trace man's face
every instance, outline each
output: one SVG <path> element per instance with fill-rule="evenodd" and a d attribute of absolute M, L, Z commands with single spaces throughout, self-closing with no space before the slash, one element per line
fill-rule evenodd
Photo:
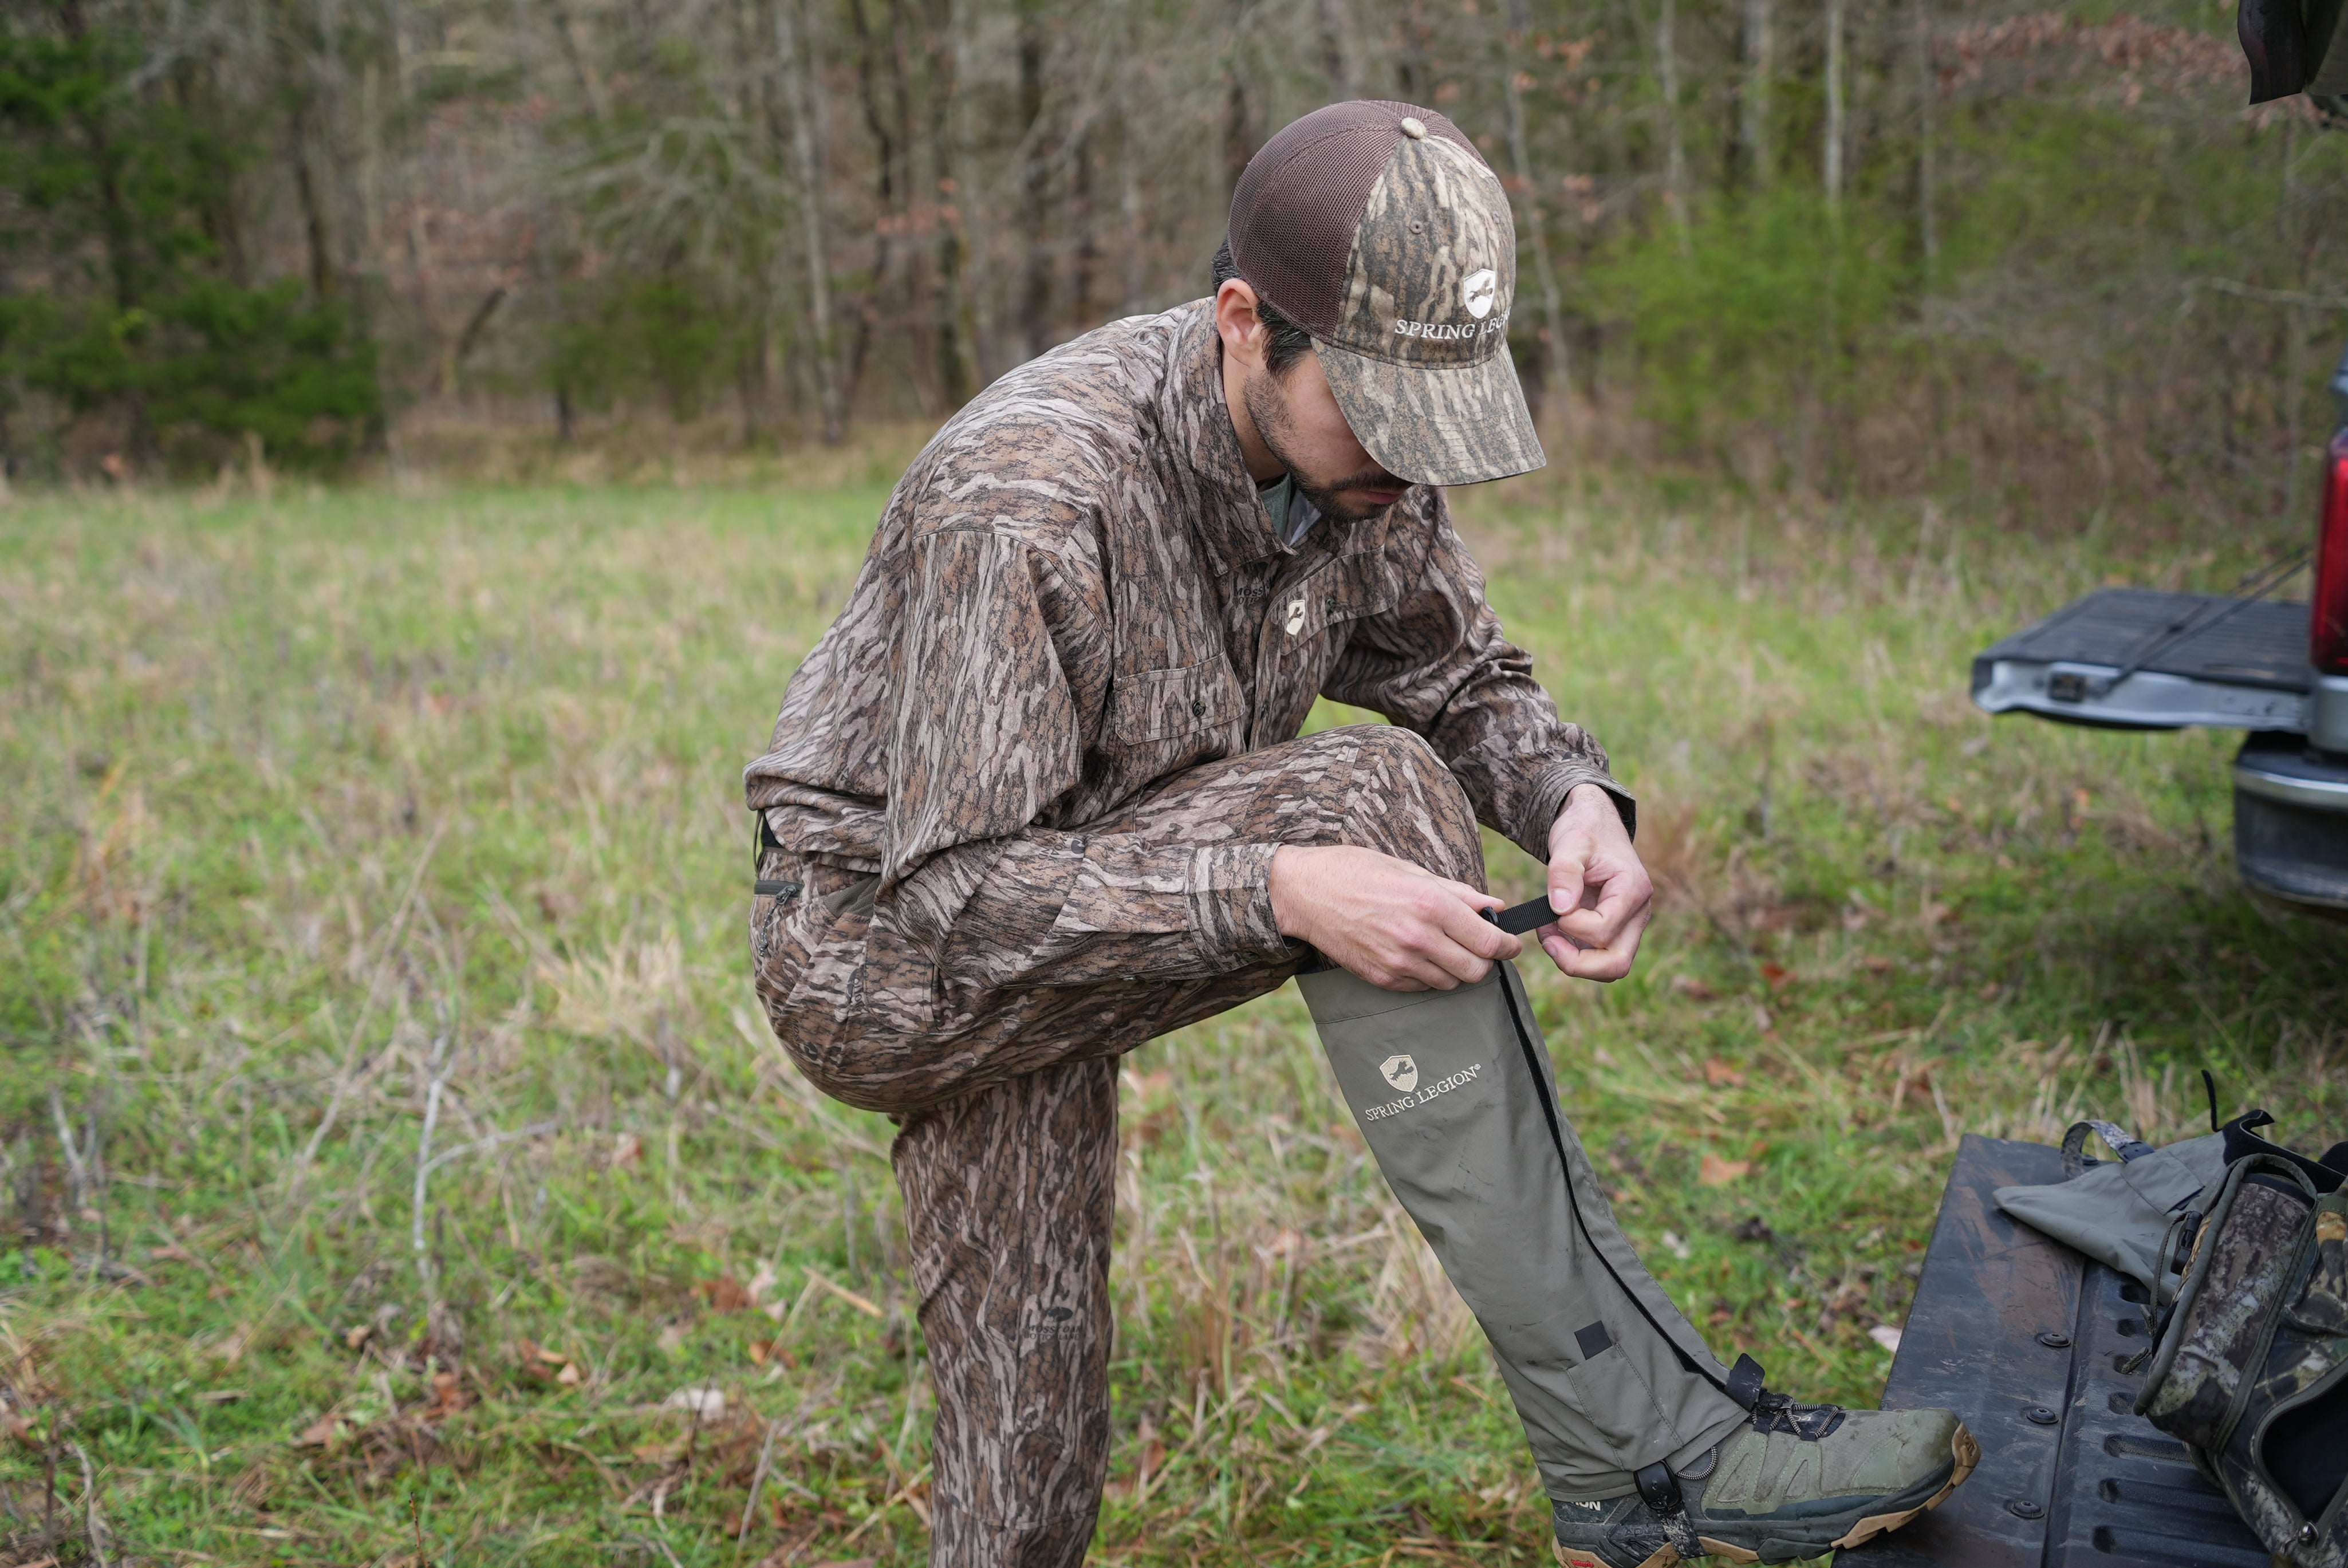
<path fill-rule="evenodd" d="M 1277 377 L 1259 363 L 1250 367 L 1242 395 L 1257 434 L 1324 516 L 1344 523 L 1367 520 L 1393 505 L 1409 487 L 1408 482 L 1386 471 L 1358 442 L 1337 405 L 1315 354 L 1307 352 Z"/>

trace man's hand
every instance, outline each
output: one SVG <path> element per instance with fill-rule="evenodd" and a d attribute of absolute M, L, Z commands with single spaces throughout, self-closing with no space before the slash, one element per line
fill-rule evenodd
<path fill-rule="evenodd" d="M 1539 928 L 1534 934 L 1562 973 L 1574 977 L 1609 983 L 1629 974 L 1652 911 L 1653 884 L 1632 844 L 1612 797 L 1595 783 L 1575 787 L 1550 832 L 1549 894 L 1551 910 L 1566 911 L 1556 923 Z"/>
<path fill-rule="evenodd" d="M 1495 960 L 1518 956 L 1521 943 L 1482 918 L 1480 910 L 1499 907 L 1503 901 L 1375 851 L 1348 846 L 1282 846 L 1273 856 L 1269 887 L 1280 932 L 1308 942 L 1332 962 L 1376 986 L 1394 991 L 1448 990 L 1484 979 Z"/>

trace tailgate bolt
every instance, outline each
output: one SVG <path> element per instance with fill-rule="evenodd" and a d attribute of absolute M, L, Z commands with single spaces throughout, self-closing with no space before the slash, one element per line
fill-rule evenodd
<path fill-rule="evenodd" d="M 2055 1349 L 2065 1349 L 2070 1347 L 2073 1343 L 2069 1336 L 2058 1331 L 2047 1331 L 2038 1336 L 2038 1341 L 2046 1347 Z"/>
<path fill-rule="evenodd" d="M 2018 1518 L 2028 1520 L 2034 1520 L 2043 1517 L 2044 1510 L 2038 1503 L 2025 1500 L 2012 1500 L 2005 1504 L 2009 1511 Z"/>
<path fill-rule="evenodd" d="M 2044 1426 L 2054 1426 L 2059 1424 L 2059 1418 L 2055 1411 L 2048 1408 L 2041 1406 L 2032 1408 L 2025 1412 L 2025 1418 L 2033 1424 Z"/>

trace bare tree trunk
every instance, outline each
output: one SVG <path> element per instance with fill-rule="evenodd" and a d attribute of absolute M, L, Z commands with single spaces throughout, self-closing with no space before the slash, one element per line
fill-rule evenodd
<path fill-rule="evenodd" d="M 583 106 L 591 121 L 599 125 L 609 118 L 609 106 L 606 92 L 592 54 L 582 42 L 577 19 L 565 0 L 548 0 L 556 35 L 579 87 Z"/>
<path fill-rule="evenodd" d="M 973 395 L 975 352 L 966 325 L 967 212 L 972 202 L 961 181 L 960 120 L 955 109 L 963 96 L 959 89 L 963 52 L 956 0 L 925 0 L 920 35 L 926 40 L 925 147 L 930 190 L 939 222 L 935 249 L 934 363 L 939 398 L 944 409 L 957 408 Z"/>
<path fill-rule="evenodd" d="M 801 222 L 808 278 L 808 318 L 822 442 L 836 446 L 845 438 L 846 426 L 833 327 L 832 302 L 827 246 L 820 71 L 816 57 L 816 40 L 798 0 L 775 0 L 775 21 L 785 108 L 790 121 L 792 150 L 802 202 Z"/>
<path fill-rule="evenodd" d="M 1844 88 L 1845 50 L 1845 0 L 1826 0 L 1825 100 L 1827 116 L 1823 153 L 1823 187 L 1826 204 L 1830 215 L 1838 215 L 1844 182 L 1845 104 Z"/>
<path fill-rule="evenodd" d="M 1019 316 L 1024 359 L 1040 356 L 1050 345 L 1052 254 L 1047 195 L 1048 169 L 1045 152 L 1043 71 L 1045 43 L 1038 0 L 1021 0 L 1017 37 L 1018 107 L 1021 131 L 1019 172 L 1021 237 L 1025 249 Z"/>
<path fill-rule="evenodd" d="M 1071 265 L 1069 304 L 1075 332 L 1083 333 L 1096 325 L 1096 295 L 1101 262 L 1094 203 L 1093 167 L 1096 139 L 1089 129 L 1079 139 L 1074 150 L 1067 209 L 1069 225 L 1076 236 Z"/>
<path fill-rule="evenodd" d="M 141 296 L 134 242 L 134 222 L 121 186 L 122 158 L 116 139 L 105 123 L 102 111 L 91 106 L 76 115 L 96 166 L 102 224 L 114 303 L 117 310 L 127 313 L 137 305 Z M 68 37 L 77 44 L 87 36 L 87 26 L 77 0 L 67 0 L 59 9 Z"/>
<path fill-rule="evenodd" d="M 1526 131 L 1522 88 L 1527 84 L 1515 64 L 1529 29 L 1527 0 L 1509 0 L 1500 68 L 1503 78 L 1509 156 L 1521 202 L 1520 237 L 1529 243 L 1540 297 L 1543 389 L 1557 409 L 1570 450 L 1573 440 L 1569 351 L 1563 325 L 1561 295 L 1550 254 L 1545 215 L 1539 199 L 1540 188 L 1532 170 Z"/>
<path fill-rule="evenodd" d="M 909 232 L 910 175 L 907 167 L 910 139 L 910 99 L 903 71 L 902 47 L 893 5 L 886 40 L 875 34 L 866 15 L 865 0 L 850 0 L 849 13 L 856 37 L 859 89 L 866 123 L 875 141 L 874 178 L 876 208 L 875 251 L 870 289 L 856 315 L 845 379 L 850 389 L 859 385 L 879 325 L 874 297 L 902 294 L 901 262 L 896 240 L 901 232 Z M 878 72 L 885 62 L 893 89 L 884 106 Z"/>
<path fill-rule="evenodd" d="M 1427 13 L 1427 0 L 1403 0 L 1399 23 L 1400 40 L 1395 64 L 1398 96 L 1405 101 L 1426 104 L 1432 97 L 1434 86 L 1429 57 L 1433 27 Z"/>
<path fill-rule="evenodd" d="M 1933 49 L 1933 23 L 1930 0 L 1912 0 L 1919 143 L 1917 171 L 1917 191 L 1920 238 L 1924 264 L 1924 281 L 1927 293 L 1934 286 L 1940 246 L 1935 211 L 1935 110 L 1937 78 Z"/>
<path fill-rule="evenodd" d="M 1348 0 L 1317 0 L 1317 23 L 1323 70 L 1334 96 L 1343 101 L 1360 97 L 1359 52 L 1353 36 L 1354 25 Z"/>
<path fill-rule="evenodd" d="M 1673 224 L 1683 256 L 1692 253 L 1686 183 L 1686 161 L 1680 110 L 1680 86 L 1675 38 L 1676 0 L 1661 0 L 1655 44 L 1666 140 L 1666 165 L 1664 172 L 1664 196 L 1667 212 Z"/>
<path fill-rule="evenodd" d="M 1140 315 L 1144 309 L 1144 274 L 1147 232 L 1131 124 L 1126 121 L 1118 126 L 1120 202 L 1126 231 L 1126 252 L 1124 279 L 1124 313 L 1128 315 Z"/>
<path fill-rule="evenodd" d="M 991 382 L 994 376 L 994 317 L 988 279 L 984 222 L 985 205 L 981 192 L 974 95 L 965 89 L 953 93 L 953 162 L 960 220 L 959 253 L 962 306 L 966 311 L 971 359 L 979 386 Z M 974 8 L 979 0 L 949 0 L 955 83 L 966 84 L 975 77 Z"/>
<path fill-rule="evenodd" d="M 1220 194 L 1227 200 L 1257 148 L 1252 110 L 1242 56 L 1244 45 L 1243 31 L 1250 9 L 1248 0 L 1233 0 L 1225 44 L 1224 70 L 1225 108 L 1223 132 L 1223 181 Z"/>
<path fill-rule="evenodd" d="M 1742 38 L 1745 68 L 1740 92 L 1738 140 L 1746 184 L 1756 191 L 1767 189 L 1774 170 L 1770 133 L 1772 80 L 1774 62 L 1774 0 L 1744 0 Z"/>
<path fill-rule="evenodd" d="M 289 161 L 294 178 L 307 252 L 310 283 L 314 295 L 321 301 L 334 299 L 339 294 L 328 216 L 312 163 L 312 107 L 306 96 L 296 99 L 289 122 Z"/>

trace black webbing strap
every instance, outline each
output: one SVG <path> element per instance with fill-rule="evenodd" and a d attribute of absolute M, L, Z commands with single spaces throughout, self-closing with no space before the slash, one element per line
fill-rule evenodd
<path fill-rule="evenodd" d="M 767 852 L 784 847 L 774 833 L 764 809 L 753 809 L 755 826 L 751 848 L 751 865 L 754 882 L 754 896 L 771 896 L 786 900 L 794 897 L 802 890 L 799 882 L 760 878 L 758 874 Z"/>
<path fill-rule="evenodd" d="M 1682 1562 L 1691 1562 L 1708 1554 L 1688 1517 L 1679 1483 L 1663 1463 L 1659 1462 L 1636 1470 L 1632 1478 L 1643 1501 L 1662 1525 L 1666 1538 Z"/>
<path fill-rule="evenodd" d="M 1553 923 L 1559 918 L 1545 895 L 1512 907 L 1498 911 L 1487 910 L 1482 913 L 1485 919 L 1510 934 L 1521 935 Z"/>

